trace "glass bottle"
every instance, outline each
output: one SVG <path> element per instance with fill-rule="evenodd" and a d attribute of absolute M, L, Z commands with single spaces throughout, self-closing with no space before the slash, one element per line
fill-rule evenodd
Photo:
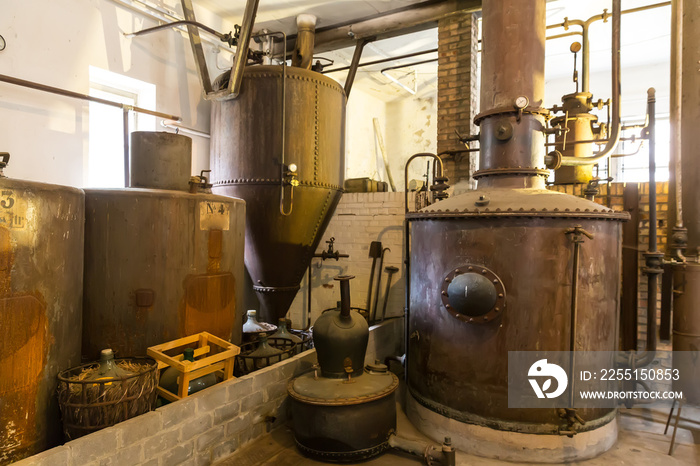
<path fill-rule="evenodd" d="M 289 340 L 296 345 L 295 353 L 301 352 L 301 347 L 302 339 L 296 335 L 292 334 L 287 327 L 287 319 L 280 317 L 277 330 L 270 338 L 280 338 Z"/>
<path fill-rule="evenodd" d="M 263 335 L 261 338 L 257 349 L 249 354 L 248 356 L 255 366 L 254 368 L 248 367 L 249 371 L 257 370 L 280 361 L 283 351 L 273 347 L 269 344 L 267 335 Z"/>
<path fill-rule="evenodd" d="M 178 394 L 178 379 L 181 374 L 175 367 L 170 367 L 165 370 L 160 378 L 160 386 L 165 389 L 176 395 Z M 217 383 L 216 377 L 214 373 L 211 373 L 190 381 L 188 389 L 188 395 L 191 395 L 199 391 L 209 387 Z M 190 348 L 186 348 L 183 353 L 184 357 L 183 360 L 194 364 L 194 349 Z"/>
<path fill-rule="evenodd" d="M 108 348 L 109 349 L 103 349 L 100 354 L 100 359 L 99 366 L 96 372 L 90 375 L 87 379 L 96 381 L 105 380 L 116 378 L 123 378 L 134 374 L 118 366 L 114 360 L 114 355 L 113 350 Z"/>
<path fill-rule="evenodd" d="M 277 328 L 273 325 L 269 324 L 265 322 L 259 322 L 257 319 L 257 314 L 255 310 L 247 310 L 247 320 L 244 324 L 242 329 L 243 333 L 251 333 L 255 334 L 273 331 Z"/>

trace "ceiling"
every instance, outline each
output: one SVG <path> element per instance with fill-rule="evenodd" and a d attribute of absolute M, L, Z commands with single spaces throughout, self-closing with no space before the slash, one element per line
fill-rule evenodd
<path fill-rule="evenodd" d="M 333 1 L 311 0 L 260 0 L 255 29 L 283 30 L 291 34 L 295 33 L 295 17 L 302 12 L 317 15 L 319 28 L 367 17 L 425 2 L 420 0 L 347 0 Z M 359 69 L 354 86 L 384 101 L 410 97 L 409 91 L 392 81 L 390 76 L 419 95 L 434 92 L 437 85 L 437 62 L 410 66 L 416 62 L 438 57 L 433 53 Z M 622 16 L 622 67 L 641 67 L 668 62 L 670 34 L 670 6 L 663 7 Z M 365 47 L 362 57 L 363 62 L 437 48 L 437 28 L 371 43 Z M 602 13 L 605 8 L 611 13 L 612 0 L 547 0 L 547 25 L 561 24 L 565 17 L 584 20 Z M 573 58 L 568 48 L 573 41 L 580 41 L 580 35 L 547 41 L 545 77 L 549 81 L 567 81 L 571 77 Z M 611 29 L 610 22 L 599 21 L 590 26 L 591 74 L 610 72 L 610 45 Z M 246 0 L 193 0 L 230 23 L 240 23 Z M 353 48 L 319 54 L 336 62 L 327 69 L 349 65 L 353 54 Z M 661 3 L 660 0 L 622 0 L 622 10 Z M 342 83 L 347 71 L 328 74 Z M 568 32 L 561 28 L 547 30 L 547 36 Z M 381 73 L 384 68 L 406 65 L 406 67 Z M 569 31 L 577 30 L 573 26 Z"/>
<path fill-rule="evenodd" d="M 336 1 L 320 0 L 260 0 L 256 20 L 256 29 L 266 28 L 275 31 L 283 31 L 289 34 L 296 33 L 295 20 L 296 16 L 301 13 L 308 13 L 316 16 L 318 28 L 346 22 L 350 20 L 368 17 L 383 13 L 392 10 L 425 2 L 426 0 L 345 0 Z M 211 11 L 225 20 L 235 24 L 240 24 L 246 2 L 245 0 L 193 0 L 199 5 Z"/>

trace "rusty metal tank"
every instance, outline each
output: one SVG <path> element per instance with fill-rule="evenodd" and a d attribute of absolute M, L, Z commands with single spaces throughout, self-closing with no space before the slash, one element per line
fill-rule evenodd
<path fill-rule="evenodd" d="M 137 188 L 121 189 L 86 189 L 84 302 L 83 323 L 83 357 L 95 359 L 102 348 L 110 347 L 122 357 L 144 355 L 147 347 L 192 334 L 205 331 L 234 342 L 240 342 L 242 318 L 241 289 L 244 277 L 243 260 L 245 217 L 245 204 L 243 200 L 200 192 L 194 193 L 176 190 Z M 132 137 L 132 159 L 144 158 L 160 165 L 190 159 L 191 140 L 184 136 L 166 133 L 140 133 Z M 160 168 L 147 171 L 142 160 L 131 167 L 142 167 L 138 173 L 132 169 L 132 180 L 143 186 L 175 185 L 182 180 L 167 181 Z M 152 143 L 136 142 L 136 138 L 146 138 Z M 173 173 L 190 173 L 176 169 Z"/>
<path fill-rule="evenodd" d="M 247 67 L 244 72 L 240 95 L 235 99 L 212 102 L 211 163 L 214 193 L 242 198 L 247 202 L 245 262 L 261 305 L 261 318 L 274 324 L 286 314 L 324 231 L 341 196 L 344 176 L 344 137 L 346 97 L 342 88 L 337 82 L 316 72 L 300 68 L 266 65 Z M 216 80 L 224 87 L 228 78 L 227 74 Z"/>
<path fill-rule="evenodd" d="M 408 414 L 412 422 L 435 441 L 451 435 L 456 447 L 480 455 L 515 461 L 560 462 L 592 456 L 612 446 L 616 439 L 615 409 L 578 409 L 586 425 L 568 425 L 555 409 L 517 409 L 508 407 L 508 351 L 616 351 L 620 287 L 621 223 L 629 214 L 611 210 L 587 200 L 545 189 L 545 119 L 549 112 L 542 108 L 544 86 L 545 0 L 483 0 L 482 113 L 475 118 L 480 127 L 480 170 L 474 174 L 479 188 L 406 215 L 410 229 L 410 291 L 407 352 Z M 600 428 L 597 438 L 585 435 Z"/>
<path fill-rule="evenodd" d="M 679 370 L 680 378 L 672 383 L 674 390 L 683 392 L 684 401 L 694 405 L 700 405 L 700 357 L 700 312 L 698 312 L 698 303 L 700 303 L 700 264 L 687 263 L 674 265 L 674 284 L 673 335 L 672 339 L 674 355 L 673 368 Z"/>
<path fill-rule="evenodd" d="M 55 394 L 57 373 L 78 364 L 80 360 L 81 315 L 83 258 L 84 191 L 68 187 L 4 178 L 0 169 L 0 336 L 0 465 L 8 464 L 56 445 L 61 441 L 59 410 Z"/>

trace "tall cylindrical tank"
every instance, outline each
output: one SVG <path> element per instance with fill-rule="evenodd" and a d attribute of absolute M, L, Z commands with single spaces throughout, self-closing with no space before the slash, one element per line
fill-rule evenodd
<path fill-rule="evenodd" d="M 242 297 L 240 290 L 244 279 L 243 258 L 245 219 L 245 202 L 239 199 L 202 193 L 195 194 L 173 190 L 128 188 L 124 189 L 86 189 L 84 313 L 83 317 L 83 357 L 95 359 L 102 348 L 110 347 L 121 356 L 145 355 L 147 347 L 203 331 L 207 331 L 227 340 L 240 342 Z M 155 163 L 172 153 L 172 144 L 162 145 L 167 154 L 156 156 L 148 152 L 147 157 Z M 184 138 L 173 134 L 152 136 Z M 131 158 L 140 158 L 143 154 L 133 153 Z"/>
<path fill-rule="evenodd" d="M 408 415 L 415 425 L 437 442 L 450 435 L 458 449 L 514 461 L 562 462 L 589 457 L 608 449 L 617 439 L 613 409 L 577 409 L 585 424 L 567 422 L 556 409 L 508 408 L 509 351 L 616 351 L 621 247 L 621 220 L 628 218 L 627 213 L 613 211 L 592 202 L 545 189 L 544 144 L 545 140 L 544 75 L 545 0 L 483 0 L 482 113 L 475 118 L 480 127 L 480 170 L 474 174 L 479 188 L 407 215 L 410 227 L 410 292 L 407 352 Z"/>
<path fill-rule="evenodd" d="M 337 82 L 316 72 L 299 68 L 264 65 L 247 67 L 244 72 L 240 95 L 235 99 L 212 102 L 211 165 L 215 193 L 234 196 L 245 200 L 247 204 L 246 233 L 246 265 L 261 304 L 261 317 L 273 324 L 286 314 L 341 195 L 344 176 L 344 135 L 346 98 L 343 89 Z M 229 76 L 223 75 L 218 81 L 224 86 Z"/>
<path fill-rule="evenodd" d="M 78 364 L 80 360 L 81 315 L 83 259 L 84 194 L 80 189 L 2 178 L 0 170 L 0 465 L 8 464 L 56 445 L 61 439 L 59 411 L 55 394 L 57 373 Z"/>

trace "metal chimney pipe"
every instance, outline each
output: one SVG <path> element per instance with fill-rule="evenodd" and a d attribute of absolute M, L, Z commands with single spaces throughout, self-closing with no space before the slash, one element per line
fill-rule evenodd
<path fill-rule="evenodd" d="M 296 17 L 297 25 L 297 36 L 295 44 L 295 49 L 292 58 L 292 66 L 307 69 L 311 69 L 313 59 L 315 32 L 316 20 L 316 16 L 309 14 L 301 14 Z"/>
<path fill-rule="evenodd" d="M 481 96 L 481 113 L 474 120 L 481 127 L 480 146 L 480 170 L 473 176 L 479 180 L 479 187 L 544 188 L 544 181 L 549 172 L 544 169 L 544 118 L 549 112 L 543 108 L 546 17 L 545 0 L 484 0 L 483 5 L 483 22 Z"/>

